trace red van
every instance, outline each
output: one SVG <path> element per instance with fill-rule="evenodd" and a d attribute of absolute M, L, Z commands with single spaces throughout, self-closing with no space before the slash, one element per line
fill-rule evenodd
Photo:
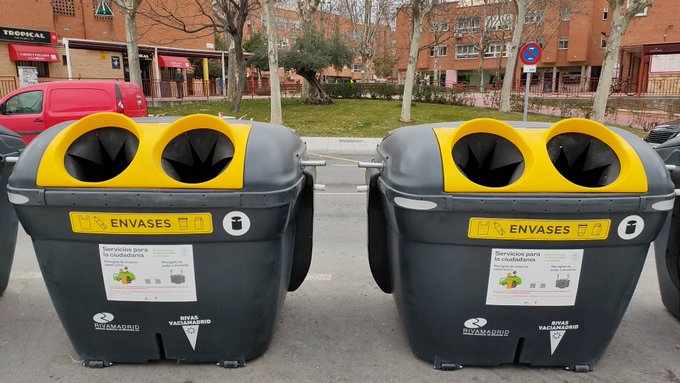
<path fill-rule="evenodd" d="M 147 102 L 141 88 L 137 84 L 126 82 L 100 81 L 90 81 L 76 80 L 43 83 L 29 86 L 16 90 L 0 100 L 0 125 L 5 127 L 21 135 L 25 142 L 29 143 L 34 137 L 46 129 L 54 125 L 65 121 L 76 120 L 96 112 L 115 112 L 124 114 L 130 117 L 144 117 L 148 116 Z"/>

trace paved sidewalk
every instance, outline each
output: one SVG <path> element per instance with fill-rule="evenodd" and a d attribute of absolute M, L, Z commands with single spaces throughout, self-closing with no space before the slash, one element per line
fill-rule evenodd
<path fill-rule="evenodd" d="M 375 153 L 377 145 L 382 141 L 382 138 L 362 138 L 340 137 L 302 137 L 303 141 L 307 144 L 307 150 L 311 153 L 317 153 L 321 152 L 329 154 L 358 155 L 372 155 Z"/>

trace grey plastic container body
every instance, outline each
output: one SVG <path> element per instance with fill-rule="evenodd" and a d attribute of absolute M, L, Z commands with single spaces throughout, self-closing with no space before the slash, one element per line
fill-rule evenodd
<path fill-rule="evenodd" d="M 559 366 L 577 370 L 590 370 L 604 353 L 626 310 L 641 272 L 648 249 L 666 220 L 673 188 L 660 160 L 644 142 L 622 131 L 616 131 L 629 141 L 641 159 L 647 173 L 649 192 L 644 194 L 618 194 L 444 193 L 440 151 L 432 127 L 455 127 L 459 123 L 444 123 L 398 129 L 387 136 L 379 146 L 374 161 L 384 163 L 384 170 L 367 169 L 368 193 L 369 261 L 374 278 L 382 290 L 393 295 L 411 346 L 416 356 L 434 363 L 436 368 L 455 369 L 467 365 L 490 366 L 515 363 L 537 366 Z M 522 249 L 544 251 L 559 249 L 583 249 L 580 278 L 574 304 L 559 306 L 486 304 L 489 279 L 498 277 L 490 272 L 492 249 Z M 468 223 L 471 217 L 565 220 L 611 219 L 609 238 L 599 241 L 577 241 L 479 240 L 468 238 Z M 644 221 L 644 230 L 635 239 L 623 240 L 617 236 L 617 225 L 629 215 L 639 215 Z M 562 336 L 556 348 L 551 349 L 551 336 Z M 660 211 L 652 206 L 659 201 L 664 210 Z"/>
<path fill-rule="evenodd" d="M 33 141 L 20 160 L 9 183 L 9 192 L 24 197 L 29 201 L 15 206 L 20 220 L 32 238 L 41 271 L 57 313 L 74 347 L 89 367 L 107 366 L 112 362 L 142 363 L 153 360 L 168 359 L 184 362 L 216 362 L 225 366 L 236 367 L 264 353 L 268 346 L 287 291 L 294 291 L 304 280 L 311 258 L 314 172 L 301 169 L 299 162 L 305 152 L 304 143 L 289 129 L 278 126 L 250 122 L 253 126 L 249 138 L 245 162 L 244 187 L 240 190 L 156 189 L 107 189 L 39 188 L 35 183 L 38 166 L 45 148 L 56 134 L 69 124 L 62 125 L 47 131 Z M 181 302 L 108 301 L 103 280 L 114 276 L 103 274 L 100 248 L 101 244 L 136 246 L 161 245 L 191 245 L 193 256 L 196 300 Z M 84 212 L 147 213 L 211 213 L 213 233 L 204 235 L 121 235 L 77 234 L 72 231 L 68 214 L 73 211 Z M 240 236 L 228 235 L 223 222 L 225 216 L 234 210 L 244 213 L 250 220 L 250 230 Z M 137 282 L 147 283 L 137 274 Z"/>
<path fill-rule="evenodd" d="M 680 320 L 680 204 L 678 200 L 680 197 L 676 197 L 676 201 L 671 218 L 664 233 L 665 240 L 661 238 L 655 242 L 655 252 L 657 272 L 659 282 L 662 301 L 666 308 L 675 316 Z M 667 165 L 672 165 L 680 167 L 680 139 L 676 138 L 668 141 L 654 148 Z M 676 188 L 680 188 L 680 168 L 670 172 L 671 178 Z"/>
<path fill-rule="evenodd" d="M 14 209 L 8 200 L 7 195 L 7 185 L 8 179 L 14 167 L 14 163 L 5 161 L 7 157 L 17 157 L 25 146 L 20 136 L 4 127 L 0 126 L 0 222 L 2 222 L 2 226 L 0 226 L 0 296 L 5 291 L 8 285 L 13 260 L 17 237 L 18 223 Z"/>

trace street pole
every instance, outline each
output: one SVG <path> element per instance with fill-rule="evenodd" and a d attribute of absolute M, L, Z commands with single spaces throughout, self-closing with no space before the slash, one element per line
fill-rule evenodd
<path fill-rule="evenodd" d="M 529 94 L 529 90 L 532 73 L 527 73 L 525 89 L 524 104 L 523 120 L 526 124 L 528 117 L 528 112 Z"/>

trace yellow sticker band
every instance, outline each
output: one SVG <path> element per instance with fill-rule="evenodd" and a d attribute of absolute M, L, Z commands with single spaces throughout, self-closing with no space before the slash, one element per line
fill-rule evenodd
<path fill-rule="evenodd" d="M 112 235 L 176 235 L 209 234 L 213 233 L 212 218 L 211 213 L 113 213 L 91 212 L 69 212 L 72 231 L 76 233 Z"/>
<path fill-rule="evenodd" d="M 489 218 L 473 218 L 469 219 L 468 237 L 472 239 L 501 240 L 560 241 L 607 240 L 611 223 L 610 219 L 594 220 L 536 220 Z"/>

